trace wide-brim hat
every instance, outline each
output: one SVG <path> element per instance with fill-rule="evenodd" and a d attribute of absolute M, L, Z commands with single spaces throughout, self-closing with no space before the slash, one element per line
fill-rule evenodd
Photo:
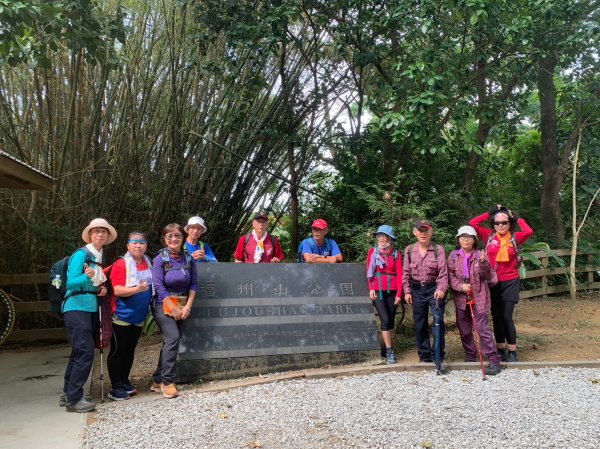
<path fill-rule="evenodd" d="M 468 235 L 473 236 L 476 240 L 477 238 L 477 233 L 475 229 L 472 227 L 467 225 L 459 228 L 457 233 L 455 237 L 457 238 L 461 236 L 462 235 Z"/>
<path fill-rule="evenodd" d="M 387 225 L 380 225 L 375 234 L 376 237 L 378 233 L 379 234 L 384 234 L 388 236 L 393 240 L 396 240 L 396 237 L 391 226 Z"/>
<path fill-rule="evenodd" d="M 195 225 L 200 226 L 203 228 L 203 232 L 204 234 L 207 230 L 204 219 L 198 216 L 192 216 L 188 221 L 187 225 L 184 228 L 185 232 L 188 232 L 188 227 L 191 226 Z"/>
<path fill-rule="evenodd" d="M 94 218 L 82 232 L 82 239 L 87 243 L 91 243 L 91 239 L 89 233 L 90 230 L 97 227 L 104 228 L 108 230 L 108 234 L 107 245 L 115 241 L 117 237 L 117 232 L 114 227 L 109 224 L 105 219 L 101 218 Z"/>

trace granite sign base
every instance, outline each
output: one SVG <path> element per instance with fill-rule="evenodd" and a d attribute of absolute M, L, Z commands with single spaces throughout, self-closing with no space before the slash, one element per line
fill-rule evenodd
<path fill-rule="evenodd" d="M 244 357 L 217 359 L 191 360 L 178 360 L 177 365 L 177 383 L 194 383 L 199 381 L 222 380 L 276 372 L 280 372 L 314 368 L 321 368 L 330 365 L 334 366 L 358 363 L 381 358 L 381 353 L 379 345 L 376 351 L 355 351 L 288 354 L 268 356 Z"/>
<path fill-rule="evenodd" d="M 360 264 L 219 264 L 198 264 L 198 293 L 189 318 L 184 320 L 177 364 L 178 382 L 232 378 L 263 373 L 363 362 L 380 356 L 380 346 L 372 303 L 369 298 L 364 265 Z"/>

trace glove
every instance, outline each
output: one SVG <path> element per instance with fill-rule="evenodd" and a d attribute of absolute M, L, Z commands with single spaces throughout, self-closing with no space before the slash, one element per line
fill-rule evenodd
<path fill-rule="evenodd" d="M 519 213 L 514 212 L 510 210 L 508 210 L 507 213 L 510 219 L 514 220 L 515 222 L 520 218 L 518 214 Z"/>
<path fill-rule="evenodd" d="M 495 204 L 489 209 L 488 213 L 490 217 L 494 215 L 500 211 L 505 210 L 507 209 L 502 205 L 500 204 Z"/>

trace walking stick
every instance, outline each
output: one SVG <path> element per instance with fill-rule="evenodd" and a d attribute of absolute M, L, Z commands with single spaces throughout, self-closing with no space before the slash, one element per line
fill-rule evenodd
<path fill-rule="evenodd" d="M 474 308 L 475 300 L 472 285 L 468 292 L 469 300 L 467 303 L 469 305 L 472 319 L 474 336 L 475 336 L 475 341 L 479 356 L 482 373 L 482 380 L 486 380 L 486 377 L 484 365 L 479 336 L 476 325 L 476 321 L 474 315 Z M 464 281 L 465 285 L 470 283 L 468 278 L 465 278 Z"/>
<path fill-rule="evenodd" d="M 103 333 L 102 310 L 102 304 L 100 304 L 99 309 L 99 319 L 100 323 L 99 330 L 99 338 L 100 342 L 99 346 L 100 356 L 100 375 L 101 397 L 101 403 L 105 402 L 104 401 L 104 376 L 103 353 L 103 348 L 104 344 L 103 337 Z M 107 298 L 102 297 L 101 302 Z"/>
<path fill-rule="evenodd" d="M 441 351 L 439 313 L 439 309 L 438 300 L 436 297 L 436 305 L 434 313 L 434 336 L 435 342 L 434 344 L 435 352 L 436 374 L 438 375 L 442 374 L 441 367 Z"/>

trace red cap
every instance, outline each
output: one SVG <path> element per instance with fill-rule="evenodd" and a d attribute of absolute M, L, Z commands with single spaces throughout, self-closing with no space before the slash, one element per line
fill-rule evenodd
<path fill-rule="evenodd" d="M 314 220 L 311 226 L 311 227 L 321 229 L 328 229 L 328 225 L 326 221 L 322 219 L 317 219 L 315 220 Z"/>
<path fill-rule="evenodd" d="M 414 228 L 418 229 L 423 228 L 432 229 L 432 225 L 430 221 L 428 220 L 422 219 L 416 221 Z"/>

